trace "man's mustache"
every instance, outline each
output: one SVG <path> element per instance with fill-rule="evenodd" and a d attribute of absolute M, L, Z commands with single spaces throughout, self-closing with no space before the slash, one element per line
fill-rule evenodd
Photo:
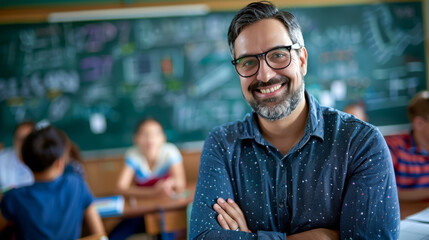
<path fill-rule="evenodd" d="M 266 82 L 258 81 L 254 83 L 249 85 L 248 89 L 249 91 L 253 91 L 259 88 L 273 85 L 278 84 L 282 84 L 290 82 L 290 79 L 287 77 L 283 76 L 281 77 L 273 78 Z"/>

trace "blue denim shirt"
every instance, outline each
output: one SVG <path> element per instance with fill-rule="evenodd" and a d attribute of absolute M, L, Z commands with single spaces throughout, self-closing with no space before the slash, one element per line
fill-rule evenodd
<path fill-rule="evenodd" d="M 259 129 L 255 113 L 246 116 L 244 120 L 231 123 L 213 129 L 205 141 L 201 157 L 199 177 L 191 215 L 190 228 L 191 239 L 284 239 L 288 235 L 318 228 L 339 229 L 341 239 L 397 239 L 399 234 L 400 215 L 394 171 L 388 147 L 377 128 L 350 115 L 334 109 L 320 106 L 314 98 L 306 93 L 306 97 L 309 109 L 304 136 L 286 155 L 281 154 L 274 146 L 264 139 Z M 246 218 L 247 224 L 252 233 L 237 231 L 223 230 L 216 220 L 217 213 L 212 208 L 218 197 L 231 198 L 240 206 Z"/>

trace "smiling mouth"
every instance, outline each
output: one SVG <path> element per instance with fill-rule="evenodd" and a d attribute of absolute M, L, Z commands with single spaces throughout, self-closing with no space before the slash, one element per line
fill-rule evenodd
<path fill-rule="evenodd" d="M 281 84 L 277 84 L 273 86 L 265 88 L 256 88 L 255 91 L 263 94 L 269 94 L 274 92 L 280 89 L 285 83 Z"/>
<path fill-rule="evenodd" d="M 264 94 L 271 93 L 279 89 L 282 85 L 279 84 L 279 85 L 269 88 L 265 89 L 258 89 L 259 91 L 260 92 Z"/>

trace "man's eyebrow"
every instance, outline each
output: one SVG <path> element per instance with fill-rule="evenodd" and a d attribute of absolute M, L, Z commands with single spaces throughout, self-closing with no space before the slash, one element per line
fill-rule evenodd
<path fill-rule="evenodd" d="M 271 50 L 282 47 L 293 45 L 294 44 L 288 44 L 290 45 L 286 44 L 287 45 L 281 44 L 283 45 L 277 45 L 268 49 L 265 51 L 259 53 L 253 54 L 247 54 L 247 53 L 239 55 L 236 59 L 239 59 L 244 57 L 253 56 L 263 53 L 264 53 Z"/>
<path fill-rule="evenodd" d="M 258 55 L 256 54 L 243 54 L 239 55 L 236 59 L 239 59 L 245 57 Z"/>

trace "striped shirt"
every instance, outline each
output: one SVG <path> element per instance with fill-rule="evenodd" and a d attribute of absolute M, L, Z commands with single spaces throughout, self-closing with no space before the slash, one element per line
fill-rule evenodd
<path fill-rule="evenodd" d="M 385 138 L 390 150 L 395 171 L 397 186 L 401 188 L 411 189 L 429 187 L 429 153 L 417 145 L 412 135 L 412 132 L 404 134 L 387 136 Z"/>

